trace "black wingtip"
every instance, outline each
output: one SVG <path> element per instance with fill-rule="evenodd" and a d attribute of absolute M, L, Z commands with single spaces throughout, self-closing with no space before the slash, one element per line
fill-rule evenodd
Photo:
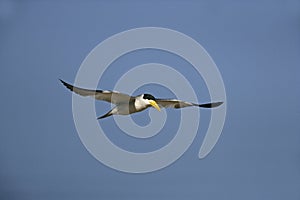
<path fill-rule="evenodd" d="M 64 85 L 68 85 L 68 83 L 67 83 L 61 79 L 58 80 Z"/>
<path fill-rule="evenodd" d="M 219 106 L 223 104 L 223 102 L 214 102 L 214 103 L 200 104 L 199 107 L 206 108 L 214 108 Z"/>
<path fill-rule="evenodd" d="M 70 84 L 69 84 L 61 79 L 59 79 L 63 85 L 72 91 L 73 91 L 73 86 Z"/>

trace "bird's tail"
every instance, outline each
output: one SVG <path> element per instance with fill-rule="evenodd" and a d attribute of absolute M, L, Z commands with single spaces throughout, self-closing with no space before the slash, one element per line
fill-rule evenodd
<path fill-rule="evenodd" d="M 97 118 L 98 120 L 101 119 L 111 116 L 113 114 L 110 112 L 107 113 Z"/>
<path fill-rule="evenodd" d="M 117 114 L 113 111 L 116 111 L 114 110 L 115 108 L 111 110 L 102 116 L 101 116 L 97 118 L 98 120 L 101 119 L 108 117 L 114 114 Z"/>

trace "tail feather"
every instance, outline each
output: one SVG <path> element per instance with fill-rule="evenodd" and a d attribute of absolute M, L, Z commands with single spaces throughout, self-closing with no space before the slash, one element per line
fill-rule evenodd
<path fill-rule="evenodd" d="M 97 118 L 98 120 L 101 119 L 108 117 L 112 115 L 111 111 Z"/>
<path fill-rule="evenodd" d="M 116 107 L 114 108 L 102 116 L 101 116 L 97 118 L 98 120 L 101 119 L 108 117 L 112 115 L 116 114 Z"/>

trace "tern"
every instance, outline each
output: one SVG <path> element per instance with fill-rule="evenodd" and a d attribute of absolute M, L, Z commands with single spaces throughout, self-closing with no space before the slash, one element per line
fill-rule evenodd
<path fill-rule="evenodd" d="M 224 102 L 215 102 L 211 103 L 199 104 L 183 101 L 175 99 L 159 99 L 150 94 L 143 94 L 136 96 L 132 96 L 115 91 L 103 90 L 95 90 L 87 89 L 76 87 L 60 79 L 59 79 L 63 85 L 73 92 L 82 96 L 87 96 L 95 98 L 96 100 L 100 100 L 108 102 L 117 105 L 108 112 L 102 116 L 101 116 L 96 119 L 102 119 L 108 117 L 112 115 L 130 115 L 130 114 L 142 111 L 152 106 L 159 111 L 162 108 L 173 108 L 177 109 L 191 106 L 195 106 L 203 108 L 214 108 L 219 106 Z"/>

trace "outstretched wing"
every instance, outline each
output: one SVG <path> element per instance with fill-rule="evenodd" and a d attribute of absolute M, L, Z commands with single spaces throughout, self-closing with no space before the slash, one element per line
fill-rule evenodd
<path fill-rule="evenodd" d="M 65 86 L 70 90 L 82 96 L 89 96 L 94 98 L 98 100 L 106 101 L 110 103 L 117 104 L 119 104 L 123 102 L 129 102 L 131 96 L 114 91 L 100 90 L 92 90 L 80 88 L 67 83 L 62 80 L 60 80 L 63 84 Z"/>
<path fill-rule="evenodd" d="M 157 99 L 155 100 L 160 107 L 171 108 L 175 108 L 175 109 L 187 107 L 192 106 L 196 106 L 206 108 L 213 108 L 218 106 L 222 104 L 224 102 L 218 102 L 202 104 L 197 104 L 183 101 L 175 99 Z"/>

